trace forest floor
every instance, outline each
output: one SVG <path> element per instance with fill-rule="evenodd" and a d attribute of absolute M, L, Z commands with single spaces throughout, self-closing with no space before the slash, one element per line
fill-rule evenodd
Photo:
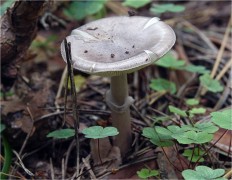
<path fill-rule="evenodd" d="M 171 1 L 172 3 L 186 7 L 184 11 L 178 13 L 166 12 L 159 15 L 160 19 L 170 25 L 175 31 L 177 38 L 176 43 L 171 51 L 171 59 L 181 60 L 185 63 L 205 68 L 210 73 L 214 73 L 215 78 L 223 71 L 222 76 L 217 79 L 223 87 L 222 92 L 205 91 L 199 79 L 200 73 L 171 68 L 162 67 L 154 64 L 139 71 L 128 75 L 129 93 L 135 100 L 134 104 L 131 108 L 133 139 L 133 144 L 127 158 L 123 158 L 123 163 L 117 168 L 107 168 L 105 164 L 95 165 L 90 155 L 91 153 L 90 140 L 80 134 L 80 179 L 101 178 L 116 179 L 138 179 L 137 171 L 146 168 L 159 170 L 159 179 L 182 179 L 181 170 L 194 168 L 194 163 L 190 163 L 189 159 L 182 155 L 184 150 L 199 147 L 192 144 L 180 144 L 170 147 L 160 147 L 153 144 L 142 135 L 143 128 L 152 126 L 156 123 L 166 126 L 182 121 L 188 124 L 189 120 L 169 112 L 169 104 L 181 109 L 189 109 L 185 102 L 186 98 L 194 98 L 199 100 L 198 107 L 202 107 L 207 111 L 202 114 L 198 114 L 194 117 L 194 121 L 205 122 L 210 119 L 210 113 L 231 107 L 231 70 L 225 67 L 231 59 L 231 35 L 225 39 L 225 34 L 231 14 L 231 1 Z M 6 126 L 2 133 L 9 144 L 9 149 L 13 152 L 10 170 L 11 179 L 51 179 L 74 178 L 76 163 L 76 148 L 74 138 L 60 139 L 47 138 L 47 134 L 58 129 L 74 128 L 74 119 L 72 115 L 72 97 L 70 93 L 70 87 L 68 87 L 68 96 L 66 105 L 68 109 L 64 123 L 64 108 L 65 100 L 64 96 L 65 82 L 62 77 L 66 64 L 60 54 L 60 45 L 64 38 L 70 34 L 71 30 L 93 20 L 97 16 L 88 16 L 81 20 L 72 20 L 63 13 L 70 3 L 66 2 L 60 4 L 50 13 L 60 19 L 48 18 L 38 23 L 38 32 L 28 51 L 27 55 L 20 64 L 18 76 L 12 88 L 6 92 L 1 92 L 1 123 Z M 80 123 L 80 130 L 94 125 L 105 126 L 111 125 L 110 110 L 105 103 L 104 95 L 110 86 L 110 79 L 103 77 L 93 76 L 74 70 L 74 78 L 76 85 L 77 101 Z M 205 145 L 206 149 L 211 148 L 204 161 L 197 164 L 205 165 L 212 168 L 222 168 L 228 171 L 231 167 L 231 129 L 224 134 L 224 130 L 220 128 L 214 135 L 213 140 Z M 104 17 L 123 15 L 127 15 L 127 11 L 134 8 L 124 7 L 120 2 L 105 5 Z M 175 92 L 165 91 L 157 91 L 152 88 L 152 79 L 165 79 L 175 84 Z M 151 3 L 135 10 L 137 16 L 146 16 L 150 17 L 157 16 L 150 11 Z M 3 143 L 1 149 L 1 165 L 3 165 L 5 154 Z M 110 146 L 109 142 L 102 140 L 104 147 L 100 147 L 100 151 L 105 151 L 106 146 Z M 220 51 L 223 53 L 217 66 L 215 62 Z M 156 1 L 153 3 L 166 4 L 171 2 Z M 120 154 L 115 154 L 115 158 L 121 159 Z M 224 42 L 225 46 L 221 51 L 220 49 Z M 44 21 L 49 26 L 46 30 Z M 49 9 L 44 13 L 48 13 Z"/>

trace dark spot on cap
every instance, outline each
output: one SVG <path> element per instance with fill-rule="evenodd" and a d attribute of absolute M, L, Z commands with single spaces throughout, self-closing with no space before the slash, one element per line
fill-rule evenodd
<path fill-rule="evenodd" d="M 148 61 L 148 59 L 144 60 L 147 61 Z"/>
<path fill-rule="evenodd" d="M 125 54 L 129 54 L 129 51 L 126 51 Z"/>
<path fill-rule="evenodd" d="M 111 54 L 111 58 L 114 58 L 116 56 L 113 54 Z"/>
<path fill-rule="evenodd" d="M 135 45 L 133 45 L 132 48 L 135 48 Z"/>
<path fill-rule="evenodd" d="M 86 51 L 85 49 L 84 53 L 88 53 L 87 49 Z"/>

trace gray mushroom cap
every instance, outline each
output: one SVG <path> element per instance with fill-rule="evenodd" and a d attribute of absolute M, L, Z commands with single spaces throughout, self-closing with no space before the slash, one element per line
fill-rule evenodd
<path fill-rule="evenodd" d="M 174 31 L 166 24 L 155 17 L 153 18 L 134 16 L 130 17 L 126 17 L 110 17 L 91 22 L 78 28 L 73 30 L 70 36 L 67 37 L 67 41 L 71 43 L 71 49 L 73 64 L 74 68 L 89 74 L 95 74 L 103 76 L 115 76 L 120 74 L 133 72 L 151 64 L 169 51 L 174 44 L 176 39 Z M 66 62 L 66 58 L 64 46 L 64 42 L 61 43 L 61 55 Z"/>

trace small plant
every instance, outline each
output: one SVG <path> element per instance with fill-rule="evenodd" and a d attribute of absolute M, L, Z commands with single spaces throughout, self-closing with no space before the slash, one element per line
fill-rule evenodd
<path fill-rule="evenodd" d="M 104 128 L 100 126 L 94 126 L 87 128 L 83 129 L 82 133 L 86 135 L 85 136 L 86 138 L 97 139 L 98 149 L 98 153 L 99 159 L 101 163 L 102 165 L 103 163 L 100 155 L 99 148 L 100 144 L 99 143 L 99 139 L 104 138 L 111 136 L 115 136 L 119 134 L 118 130 L 114 127 L 106 127 Z"/>
<path fill-rule="evenodd" d="M 224 110 L 220 112 L 221 111 L 217 112 L 213 112 L 210 114 L 212 117 L 212 119 L 213 123 L 214 123 L 220 127 L 228 130 L 232 130 L 232 120 L 231 122 L 232 113 L 231 109 L 228 109 Z"/>
<path fill-rule="evenodd" d="M 199 66 L 188 64 L 186 64 L 184 60 L 177 60 L 174 56 L 169 53 L 168 53 L 160 59 L 154 63 L 155 65 L 166 68 L 176 70 L 182 70 L 194 73 L 203 74 L 209 73 L 209 69 L 208 71 L 204 66 L 197 65 Z"/>
<path fill-rule="evenodd" d="M 171 12 L 175 13 L 182 12 L 185 10 L 185 7 L 180 5 L 176 5 L 172 3 L 169 3 L 165 4 L 153 4 L 151 8 L 150 7 L 150 12 L 157 14 L 161 14 L 167 12 Z"/>
<path fill-rule="evenodd" d="M 85 134 L 86 139 L 87 138 L 98 139 L 107 137 L 111 136 L 115 136 L 119 134 L 119 133 L 116 128 L 112 127 L 106 127 L 104 128 L 100 126 L 94 126 L 87 128 L 83 129 L 82 133 Z"/>
<path fill-rule="evenodd" d="M 202 86 L 204 87 L 209 91 L 214 92 L 214 93 L 223 91 L 223 86 L 220 84 L 218 80 L 212 79 L 208 73 L 205 74 L 204 73 L 201 77 L 200 75 L 200 81 Z"/>
<path fill-rule="evenodd" d="M 65 9 L 64 10 L 64 14 L 71 19 L 80 20 L 81 20 L 88 16 L 96 14 L 101 11 L 103 10 L 104 12 L 104 6 L 107 0 L 99 0 L 97 1 L 75 1 L 71 2 L 69 6 Z"/>
<path fill-rule="evenodd" d="M 151 0 L 125 0 L 122 4 L 122 5 L 138 9 L 139 8 L 143 7 L 151 2 Z"/>
<path fill-rule="evenodd" d="M 66 139 L 74 136 L 75 134 L 75 130 L 73 129 L 62 129 L 58 130 L 51 132 L 46 136 L 49 137 L 50 137 L 58 139 Z"/>
<path fill-rule="evenodd" d="M 171 93 L 172 94 L 176 93 L 176 85 L 174 83 L 162 78 L 158 78 L 156 79 L 152 79 L 150 84 L 150 88 L 153 90 L 160 92 L 162 92 L 166 91 Z"/>
<path fill-rule="evenodd" d="M 214 170 L 206 166 L 197 166 L 195 171 L 193 170 L 188 169 L 183 171 L 182 174 L 185 180 L 207 180 L 211 179 L 218 180 L 226 180 L 226 178 L 221 177 L 224 175 L 225 171 L 224 169 L 216 169 Z"/>
<path fill-rule="evenodd" d="M 204 151 L 199 148 L 193 148 L 195 149 L 190 149 L 184 150 L 183 156 L 186 156 L 187 157 L 189 161 L 194 162 L 198 162 L 196 161 L 200 162 L 203 162 L 204 160 L 204 158 L 202 157 L 205 153 L 205 151 Z"/>
<path fill-rule="evenodd" d="M 139 178 L 144 179 L 146 179 L 157 176 L 158 174 L 159 176 L 159 172 L 156 170 L 152 170 L 145 168 L 144 168 L 139 171 L 137 171 L 137 176 L 138 174 Z"/>
<path fill-rule="evenodd" d="M 175 69 L 177 69 L 184 66 L 185 65 L 185 61 L 183 60 L 178 60 L 170 53 L 167 54 L 153 64 L 166 68 Z"/>

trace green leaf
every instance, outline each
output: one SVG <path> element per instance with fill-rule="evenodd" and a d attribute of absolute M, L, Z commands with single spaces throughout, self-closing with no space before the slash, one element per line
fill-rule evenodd
<path fill-rule="evenodd" d="M 58 139 L 66 139 L 75 135 L 75 130 L 73 129 L 61 129 L 59 130 L 58 130 L 51 132 L 46 136 L 48 137 L 52 137 Z"/>
<path fill-rule="evenodd" d="M 151 89 L 159 92 L 165 91 L 169 91 L 172 95 L 173 94 L 176 92 L 176 85 L 174 83 L 162 78 L 157 78 L 159 79 L 155 79 L 151 80 L 151 82 L 149 86 Z"/>
<path fill-rule="evenodd" d="M 144 179 L 146 179 L 150 177 L 154 177 L 158 175 L 160 173 L 156 170 L 151 170 L 144 168 L 139 171 L 137 171 L 137 175 L 141 178 Z"/>
<path fill-rule="evenodd" d="M 159 122 L 163 122 L 171 119 L 170 118 L 169 116 L 158 116 L 156 117 L 157 116 L 153 117 L 155 123 L 161 121 Z"/>
<path fill-rule="evenodd" d="M 203 156 L 202 158 L 201 156 L 206 152 L 198 148 L 194 148 L 194 150 L 190 149 L 184 150 L 183 156 L 186 156 L 187 157 L 189 161 L 194 162 L 198 162 L 196 161 L 200 162 L 203 162 L 204 160 Z"/>
<path fill-rule="evenodd" d="M 96 0 L 94 1 L 75 1 L 71 2 L 69 6 L 65 9 L 64 10 L 64 14 L 71 19 L 74 19 L 79 20 L 83 19 L 87 16 L 92 15 L 98 12 L 103 8 L 105 3 L 108 0 Z"/>
<path fill-rule="evenodd" d="M 167 54 L 157 61 L 155 63 L 156 65 L 166 68 L 178 69 L 178 68 L 183 66 L 185 63 L 186 62 L 182 60 L 178 60 L 173 56 L 169 53 Z"/>
<path fill-rule="evenodd" d="M 186 104 L 190 106 L 198 105 L 199 104 L 199 100 L 197 99 L 193 99 L 195 98 L 191 99 L 186 99 Z"/>
<path fill-rule="evenodd" d="M 122 4 L 122 5 L 138 9 L 139 8 L 140 8 L 150 3 L 152 1 L 150 0 L 125 0 Z"/>
<path fill-rule="evenodd" d="M 188 170 L 190 169 L 185 170 L 182 172 L 182 176 L 183 176 L 185 180 L 207 180 L 212 179 L 217 180 L 221 179 L 219 180 L 226 180 L 226 178 L 221 177 L 224 175 L 225 171 L 224 169 L 216 169 L 214 170 L 206 166 L 197 166 L 195 171 L 193 170 Z"/>
<path fill-rule="evenodd" d="M 166 3 L 168 4 L 153 4 L 151 8 L 150 9 L 151 12 L 153 13 L 160 14 L 166 12 L 175 12 L 173 13 L 181 12 L 185 10 L 185 7 L 180 5 L 175 5 L 171 3 Z"/>
<path fill-rule="evenodd" d="M 120 133 L 118 131 L 116 128 L 112 127 L 106 127 L 104 128 L 100 126 L 93 126 L 88 128 L 83 129 L 82 133 L 85 134 L 86 139 L 87 138 L 98 139 L 107 137 L 112 136 L 114 136 Z"/>
<path fill-rule="evenodd" d="M 203 123 L 198 123 L 194 124 L 194 127 L 199 131 L 210 133 L 216 133 L 214 132 L 218 131 L 219 128 L 212 123 L 210 122 L 207 122 Z"/>
<path fill-rule="evenodd" d="M 157 127 L 155 128 L 148 127 L 143 129 L 143 134 L 141 134 L 145 137 L 149 138 L 151 143 L 152 143 L 158 146 L 165 147 L 172 146 L 174 144 L 172 140 L 173 139 L 170 135 L 166 134 L 159 134 L 156 130 Z"/>
<path fill-rule="evenodd" d="M 223 91 L 223 85 L 222 87 L 218 80 L 212 79 L 209 74 L 205 74 L 201 76 L 200 77 L 200 81 L 202 86 L 204 87 L 209 91 L 214 92 L 214 93 Z"/>
<path fill-rule="evenodd" d="M 197 132 L 190 130 L 192 131 L 182 132 L 184 133 L 173 134 L 172 137 L 176 139 L 180 144 L 193 144 L 191 143 L 198 144 L 202 144 L 208 142 L 209 142 L 213 139 L 213 135 L 211 134 L 206 133 L 208 132 Z"/>
<path fill-rule="evenodd" d="M 76 92 L 79 92 L 81 88 L 82 86 L 83 88 L 84 83 L 85 85 L 86 79 L 86 78 L 80 75 L 76 75 L 75 77 L 74 75 L 74 80 Z M 68 89 L 71 89 L 71 85 L 70 78 L 68 84 Z"/>
<path fill-rule="evenodd" d="M 231 122 L 232 113 L 231 109 L 226 109 L 226 110 L 215 112 L 213 112 L 209 115 L 211 115 L 211 118 L 214 123 L 220 127 L 225 129 L 232 130 L 232 120 Z"/>
<path fill-rule="evenodd" d="M 194 108 L 188 111 L 190 112 L 188 113 L 193 114 L 203 114 L 207 111 L 206 110 L 205 108 Z"/>
<path fill-rule="evenodd" d="M 0 133 L 4 131 L 3 130 L 6 128 L 5 124 L 0 123 Z"/>
<path fill-rule="evenodd" d="M 8 8 L 16 1 L 14 0 L 7 0 L 3 3 L 1 3 L 0 10 L 0 16 L 2 16 L 5 12 L 7 9 Z"/>
<path fill-rule="evenodd" d="M 209 73 L 209 69 L 208 71 L 204 66 L 197 65 L 199 66 L 193 65 L 187 65 L 183 67 L 182 70 L 185 70 L 189 72 L 203 74 Z"/>
<path fill-rule="evenodd" d="M 175 107 L 171 105 L 168 106 L 170 112 L 177 114 L 183 117 L 187 117 L 187 115 L 185 111 Z"/>

